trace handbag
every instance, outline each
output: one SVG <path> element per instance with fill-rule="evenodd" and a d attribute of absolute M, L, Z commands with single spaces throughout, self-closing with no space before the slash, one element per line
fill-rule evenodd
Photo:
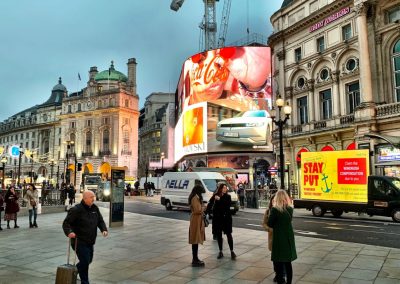
<path fill-rule="evenodd" d="M 207 215 L 203 213 L 203 219 L 205 227 L 208 227 L 209 223 L 209 220 L 207 219 Z"/>
<path fill-rule="evenodd" d="M 35 200 L 34 199 L 30 199 L 30 204 L 32 207 L 36 207 L 37 204 Z"/>

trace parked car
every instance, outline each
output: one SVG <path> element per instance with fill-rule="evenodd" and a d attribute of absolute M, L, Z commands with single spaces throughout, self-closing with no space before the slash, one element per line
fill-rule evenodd
<path fill-rule="evenodd" d="M 272 119 L 270 117 L 269 113 L 265 110 L 251 110 L 241 113 L 235 117 L 222 120 L 217 124 L 216 135 L 216 140 L 225 143 L 259 145 L 267 145 L 271 140 Z"/>

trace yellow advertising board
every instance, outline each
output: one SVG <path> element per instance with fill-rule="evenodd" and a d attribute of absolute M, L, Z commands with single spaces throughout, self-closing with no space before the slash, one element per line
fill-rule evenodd
<path fill-rule="evenodd" d="M 367 188 L 368 184 L 369 168 L 369 150 L 346 150 L 344 151 L 303 152 L 301 154 L 301 176 L 300 195 L 302 199 L 322 200 L 331 201 L 368 202 L 368 192 Z"/>

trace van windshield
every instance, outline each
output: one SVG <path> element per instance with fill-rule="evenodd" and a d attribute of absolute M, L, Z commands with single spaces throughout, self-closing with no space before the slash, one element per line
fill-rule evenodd
<path fill-rule="evenodd" d="M 208 190 L 212 192 L 215 192 L 219 183 L 223 183 L 227 185 L 228 189 L 228 192 L 232 192 L 233 191 L 231 187 L 226 181 L 225 179 L 203 179 L 203 181 L 205 184 Z"/>

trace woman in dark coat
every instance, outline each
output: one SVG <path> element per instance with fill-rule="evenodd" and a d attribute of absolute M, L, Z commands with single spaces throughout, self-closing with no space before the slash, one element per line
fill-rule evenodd
<path fill-rule="evenodd" d="M 206 192 L 203 187 L 199 185 L 195 185 L 192 190 L 191 194 L 189 195 L 188 202 L 190 206 L 191 213 L 189 231 L 189 242 L 192 246 L 192 253 L 193 257 L 192 264 L 193 267 L 200 267 L 205 265 L 203 261 L 198 258 L 198 244 L 202 244 L 205 240 L 205 226 L 203 216 L 203 204 L 202 193 Z"/>
<path fill-rule="evenodd" d="M 218 259 L 223 258 L 223 244 L 222 233 L 226 234 L 229 246 L 231 253 L 231 259 L 234 260 L 236 259 L 236 255 L 233 250 L 232 225 L 232 217 L 230 209 L 231 203 L 231 196 L 227 193 L 228 189 L 226 184 L 222 183 L 218 185 L 217 191 L 210 200 L 210 204 L 212 207 L 213 218 L 212 225 L 212 232 L 217 238 L 219 249 Z"/>
<path fill-rule="evenodd" d="M 7 192 L 5 196 L 5 204 L 6 204 L 4 220 L 7 221 L 7 229 L 10 229 L 10 220 L 14 220 L 14 228 L 20 228 L 17 224 L 17 212 L 19 212 L 18 196 L 16 194 L 14 186 L 11 186 L 9 190 Z"/>
<path fill-rule="evenodd" d="M 292 266 L 291 262 L 297 259 L 294 234 L 292 224 L 293 209 L 290 205 L 291 203 L 290 199 L 285 190 L 279 190 L 274 197 L 274 204 L 271 210 L 268 220 L 268 227 L 273 228 L 273 236 L 271 258 L 274 264 L 274 269 L 276 269 L 276 277 L 277 283 L 285 283 L 291 284 L 293 275 Z M 284 271 L 286 271 L 286 283 L 284 278 Z"/>

